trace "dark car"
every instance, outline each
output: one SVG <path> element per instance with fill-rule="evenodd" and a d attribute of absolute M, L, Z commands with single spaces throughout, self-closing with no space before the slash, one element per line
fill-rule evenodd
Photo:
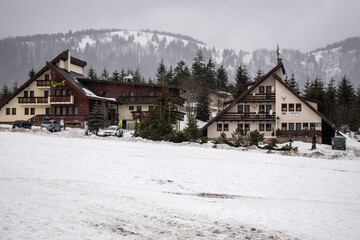
<path fill-rule="evenodd" d="M 332 149 L 341 149 L 346 150 L 346 138 L 342 136 L 334 136 L 331 141 Z"/>
<path fill-rule="evenodd" d="M 32 125 L 31 127 L 31 124 L 24 120 L 19 120 L 14 122 L 12 127 L 13 129 L 16 128 L 22 128 L 31 129 Z"/>

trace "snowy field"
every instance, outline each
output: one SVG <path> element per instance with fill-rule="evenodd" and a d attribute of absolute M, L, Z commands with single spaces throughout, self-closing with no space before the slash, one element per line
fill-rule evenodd
<path fill-rule="evenodd" d="M 310 144 L 295 142 L 299 149 L 299 154 L 285 155 L 253 149 L 236 149 L 225 146 L 213 148 L 213 144 L 176 144 L 161 142 L 153 142 L 132 137 L 130 133 L 126 133 L 124 138 L 85 136 L 82 129 L 69 129 L 54 134 L 37 128 L 31 130 L 11 130 L 2 124 L 0 131 L 0 239 L 355 239 L 360 239 L 360 163 L 358 155 L 359 143 L 349 139 L 347 151 L 332 151 L 330 146 L 318 145 L 317 151 L 310 151 Z"/>

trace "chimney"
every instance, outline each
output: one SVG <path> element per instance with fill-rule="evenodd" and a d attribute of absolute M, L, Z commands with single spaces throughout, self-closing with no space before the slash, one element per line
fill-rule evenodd
<path fill-rule="evenodd" d="M 70 68 L 71 64 L 70 66 L 71 62 L 71 55 L 69 50 L 67 50 L 67 54 L 68 56 L 67 60 L 66 69 L 69 73 L 70 72 Z"/>
<path fill-rule="evenodd" d="M 277 63 L 278 65 L 282 63 L 282 58 L 277 58 Z"/>

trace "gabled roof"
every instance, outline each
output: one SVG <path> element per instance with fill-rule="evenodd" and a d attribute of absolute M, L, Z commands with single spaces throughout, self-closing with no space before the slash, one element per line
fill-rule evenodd
<path fill-rule="evenodd" d="M 54 64 L 55 64 L 60 60 L 66 61 L 68 58 L 68 51 L 70 50 L 66 50 L 61 53 L 50 62 Z M 83 68 L 87 65 L 87 62 L 81 60 L 72 56 L 70 61 L 72 65 L 73 64 Z"/>
<path fill-rule="evenodd" d="M 216 116 L 209 121 L 201 130 L 203 131 L 206 129 L 214 122 L 218 119 L 225 113 L 230 109 L 242 99 L 246 96 L 269 77 L 273 74 L 279 69 L 281 68 L 284 75 L 285 73 L 285 69 L 282 63 L 283 62 L 279 62 L 277 66 L 276 66 L 272 69 L 265 75 L 256 82 L 254 82 L 252 86 L 247 90 L 243 93 L 230 104 Z"/>
<path fill-rule="evenodd" d="M 209 121 L 201 130 L 203 131 L 207 129 L 210 125 L 218 119 L 225 113 L 246 96 L 269 77 L 272 76 L 276 79 L 290 91 L 297 97 L 307 106 L 325 121 L 331 127 L 336 130 L 338 130 L 336 126 L 329 120 L 317 110 L 302 97 L 297 93 L 282 80 L 276 73 L 279 68 L 282 68 L 284 74 L 285 74 L 285 70 L 283 65 L 280 61 L 277 66 L 276 66 L 271 70 L 264 76 L 256 82 L 246 91 L 242 94 L 216 116 Z"/>

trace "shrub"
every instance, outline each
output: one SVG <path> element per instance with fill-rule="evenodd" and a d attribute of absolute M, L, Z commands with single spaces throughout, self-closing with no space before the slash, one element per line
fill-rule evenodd
<path fill-rule="evenodd" d="M 233 144 L 235 147 L 246 146 L 250 145 L 249 144 L 249 138 L 247 132 L 242 129 L 237 128 L 232 134 L 232 138 Z"/>
<path fill-rule="evenodd" d="M 258 146 L 258 143 L 263 141 L 264 139 L 264 134 L 262 134 L 257 130 L 253 130 L 255 131 L 251 131 L 249 134 L 250 145 L 254 145 Z"/>

